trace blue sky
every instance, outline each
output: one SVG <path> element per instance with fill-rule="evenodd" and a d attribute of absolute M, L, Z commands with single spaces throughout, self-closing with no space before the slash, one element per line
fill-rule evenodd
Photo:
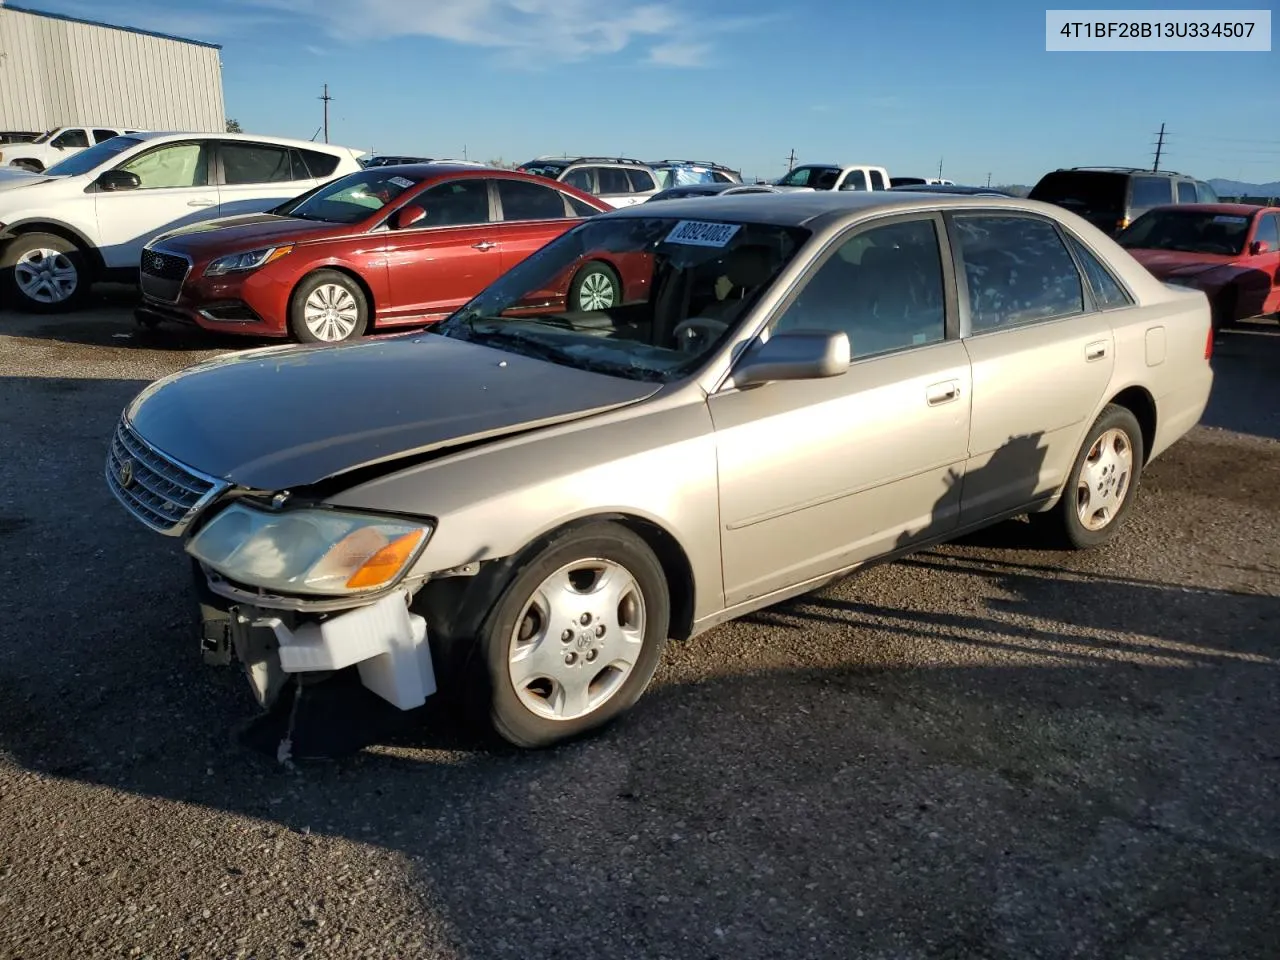
<path fill-rule="evenodd" d="M 935 175 L 941 158 L 944 177 L 966 183 L 1032 183 L 1049 168 L 1078 164 L 1149 164 L 1155 131 L 1166 121 L 1170 134 L 1164 166 L 1201 176 L 1263 181 L 1280 180 L 1280 134 L 1275 126 L 1277 53 L 1046 53 L 1043 4 L 994 0 L 982 5 L 923 0 L 862 5 L 835 0 L 168 0 L 19 0 L 25 6 L 222 43 L 226 111 L 248 131 L 311 138 L 321 121 L 321 83 L 330 83 L 330 140 L 375 151 L 522 161 L 540 153 L 597 152 L 651 159 L 680 156 L 724 161 L 753 176 L 779 177 L 793 148 L 800 162 L 882 163 L 895 175 Z"/>

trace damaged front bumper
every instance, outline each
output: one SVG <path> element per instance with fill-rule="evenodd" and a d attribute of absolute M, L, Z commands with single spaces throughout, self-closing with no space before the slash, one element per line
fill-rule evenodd
<path fill-rule="evenodd" d="M 299 611 L 271 609 L 228 601 L 201 589 L 201 652 L 206 663 L 225 666 L 237 661 L 242 665 L 259 704 L 267 709 L 274 703 L 291 678 L 319 677 L 356 666 L 363 686 L 403 711 L 416 708 L 437 690 L 425 619 L 409 610 L 410 591 L 395 590 L 372 604 L 342 611 L 318 614 Z"/>

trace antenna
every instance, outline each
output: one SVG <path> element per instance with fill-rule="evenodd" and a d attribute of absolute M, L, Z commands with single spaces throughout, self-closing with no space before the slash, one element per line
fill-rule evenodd
<path fill-rule="evenodd" d="M 323 130 L 325 143 L 329 143 L 329 102 L 334 99 L 329 95 L 327 82 L 323 88 L 323 94 L 320 98 L 323 102 Z"/>

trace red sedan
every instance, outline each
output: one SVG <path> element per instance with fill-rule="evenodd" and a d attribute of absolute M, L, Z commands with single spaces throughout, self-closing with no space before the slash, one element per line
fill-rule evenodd
<path fill-rule="evenodd" d="M 1156 207 L 1139 217 L 1116 240 L 1161 280 L 1203 290 L 1211 302 L 1215 328 L 1225 327 L 1239 320 L 1259 315 L 1280 312 L 1280 208 L 1235 204 L 1188 204 Z"/>
<path fill-rule="evenodd" d="M 513 266 L 585 218 L 612 209 L 590 194 L 523 173 L 474 166 L 423 164 L 366 169 L 333 181 L 266 213 L 205 222 L 156 237 L 143 251 L 139 270 L 143 299 L 137 318 L 148 327 L 164 320 L 194 323 L 206 329 L 311 342 L 341 342 L 374 329 L 429 322 L 452 313 Z M 647 296 L 647 277 L 623 282 L 623 270 L 606 255 L 582 264 L 553 295 L 568 310 L 602 310 Z"/>

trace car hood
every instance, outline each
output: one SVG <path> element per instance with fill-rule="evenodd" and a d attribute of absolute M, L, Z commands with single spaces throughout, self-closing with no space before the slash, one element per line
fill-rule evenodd
<path fill-rule="evenodd" d="M 41 173 L 36 173 L 19 168 L 9 167 L 0 167 L 0 190 L 7 190 L 19 187 L 60 180 L 62 177 L 51 177 Z"/>
<path fill-rule="evenodd" d="M 316 239 L 333 235 L 341 228 L 336 225 L 265 213 L 258 213 L 197 222 L 163 234 L 153 239 L 152 244 L 166 250 L 187 253 L 197 260 L 204 258 L 284 243 Z"/>
<path fill-rule="evenodd" d="M 1163 280 L 1172 277 L 1190 277 L 1231 264 L 1235 258 L 1227 255 L 1220 255 L 1149 249 L 1129 249 L 1129 253 L 1149 270 L 1156 277 Z"/>
<path fill-rule="evenodd" d="M 206 474 L 257 490 L 276 491 L 318 482 L 355 469 L 583 417 L 646 399 L 661 385 L 589 372 L 435 334 L 410 334 L 337 346 L 271 347 L 207 361 L 149 386 L 131 403 L 125 415 L 144 440 L 167 455 Z"/>

